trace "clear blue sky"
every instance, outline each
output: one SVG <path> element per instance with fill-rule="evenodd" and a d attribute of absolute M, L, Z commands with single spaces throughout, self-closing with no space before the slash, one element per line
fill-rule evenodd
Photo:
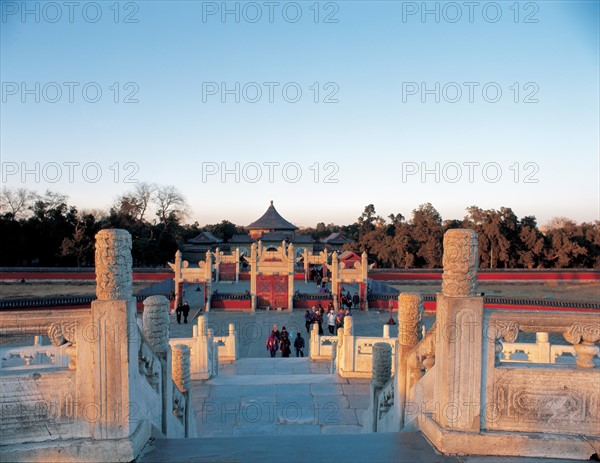
<path fill-rule="evenodd" d="M 134 187 L 126 179 L 178 186 L 192 206 L 189 222 L 212 223 L 225 218 L 245 226 L 262 214 L 271 198 L 284 217 L 298 225 L 313 225 L 319 222 L 352 223 L 370 202 L 381 216 L 399 212 L 407 216 L 420 204 L 431 201 L 445 219 L 462 218 L 470 204 L 486 208 L 512 207 L 519 217 L 535 215 L 541 225 L 553 216 L 566 216 L 579 221 L 599 220 L 599 5 L 597 1 L 480 2 L 471 12 L 465 2 L 428 2 L 423 16 L 422 2 L 360 1 L 314 2 L 225 2 L 231 12 L 222 17 L 223 2 L 140 1 L 136 2 L 81 2 L 71 10 L 62 2 L 1 2 L 1 69 L 2 95 L 0 143 L 4 183 L 9 186 L 59 190 L 81 208 L 107 208 L 117 195 Z M 232 171 L 222 179 L 222 166 Z"/>

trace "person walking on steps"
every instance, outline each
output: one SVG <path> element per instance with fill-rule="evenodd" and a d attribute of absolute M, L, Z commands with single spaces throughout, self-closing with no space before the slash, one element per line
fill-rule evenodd
<path fill-rule="evenodd" d="M 305 342 L 303 337 L 302 337 L 300 332 L 298 332 L 294 342 L 294 346 L 296 350 L 296 357 L 304 357 L 304 352 Z"/>
<path fill-rule="evenodd" d="M 187 301 L 185 301 L 183 306 L 182 308 L 182 312 L 184 319 L 184 323 L 186 324 L 188 323 L 187 318 L 190 311 L 190 307 Z"/>
<path fill-rule="evenodd" d="M 283 357 L 289 357 L 291 352 L 291 347 L 290 349 L 291 344 L 287 332 L 282 330 L 281 340 L 281 344 L 280 349 L 282 358 Z"/>
<path fill-rule="evenodd" d="M 181 317 L 183 309 L 183 307 L 181 303 L 180 302 L 176 308 L 176 315 L 177 323 L 180 324 L 181 322 Z"/>
<path fill-rule="evenodd" d="M 276 336 L 274 331 L 272 331 L 269 336 L 266 343 L 266 348 L 269 352 L 272 359 L 276 356 L 276 353 L 279 348 L 279 342 L 277 336 Z"/>

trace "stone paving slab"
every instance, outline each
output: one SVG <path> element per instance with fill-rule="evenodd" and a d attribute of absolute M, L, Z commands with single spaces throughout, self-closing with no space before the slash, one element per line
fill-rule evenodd
<path fill-rule="evenodd" d="M 368 398 L 353 393 L 351 405 L 349 396 L 344 393 L 344 386 L 351 386 L 354 380 L 341 378 L 336 375 L 326 374 L 297 373 L 277 374 L 285 368 L 303 372 L 308 371 L 313 363 L 307 358 L 291 359 L 283 358 L 267 359 L 245 358 L 237 361 L 235 367 L 229 369 L 229 373 L 204 381 L 193 382 L 199 393 L 197 397 L 192 386 L 192 401 L 195 407 L 196 421 L 200 436 L 210 437 L 251 436 L 261 436 L 268 432 L 290 435 L 296 430 L 304 434 L 336 433 L 333 429 L 337 427 L 337 434 L 353 432 L 360 428 L 358 416 L 362 416 L 368 405 Z M 269 373 L 241 375 L 234 373 L 246 369 L 261 370 Z M 350 393 L 365 389 L 360 381 L 355 388 L 346 388 Z M 268 366 L 259 368 L 263 364 Z"/>
<path fill-rule="evenodd" d="M 252 437 L 189 439 L 160 439 L 152 441 L 145 449 L 146 453 L 139 458 L 140 462 L 155 463 L 168 461 L 178 463 L 190 462 L 232 463 L 261 463 L 274 460 L 289 463 L 329 463 L 333 462 L 356 463 L 374 462 L 383 463 L 563 463 L 567 460 L 512 457 L 461 456 L 445 456 L 437 454 L 424 437 L 418 432 L 342 435 L 312 435 L 308 446 L 306 442 L 306 436 L 300 435 L 287 436 L 280 426 L 275 434 L 267 434 L 260 438 Z"/>
<path fill-rule="evenodd" d="M 322 374 L 323 375 L 309 374 L 298 374 L 296 375 L 282 376 L 270 375 L 248 375 L 226 376 L 219 376 L 206 381 L 204 385 L 217 386 L 222 387 L 228 385 L 234 385 L 238 386 L 249 385 L 269 385 L 275 382 L 279 385 L 290 384 L 322 384 L 347 383 L 347 379 L 341 378 L 336 375 Z"/>

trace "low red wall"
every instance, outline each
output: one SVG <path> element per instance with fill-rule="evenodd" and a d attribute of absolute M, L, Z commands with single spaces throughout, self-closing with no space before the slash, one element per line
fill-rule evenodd
<path fill-rule="evenodd" d="M 600 270 L 566 271 L 548 271 L 544 270 L 536 271 L 519 270 L 501 271 L 488 271 L 479 269 L 478 274 L 479 281 L 493 280 L 500 281 L 509 281 L 513 280 L 524 281 L 600 281 Z M 92 271 L 30 271 L 0 271 L 0 280 L 94 280 L 96 274 Z M 442 281 L 442 270 L 416 271 L 395 270 L 369 271 L 369 279 L 383 281 L 405 281 L 409 280 L 422 281 Z M 173 278 L 173 273 L 165 270 L 164 272 L 133 272 L 133 281 L 161 281 L 166 279 Z M 250 272 L 240 274 L 239 279 L 243 281 L 250 281 Z M 304 273 L 300 272 L 294 275 L 295 280 L 304 280 Z"/>
<path fill-rule="evenodd" d="M 521 281 L 554 281 L 558 280 L 577 281 L 600 281 L 600 271 L 596 270 L 582 271 L 521 271 L 517 270 L 509 271 L 487 271 L 479 269 L 478 274 L 478 280 L 483 281 L 512 281 L 516 280 Z M 368 279 L 390 281 L 405 281 L 409 280 L 424 281 L 442 281 L 442 270 L 437 270 L 418 272 L 397 270 L 399 271 L 383 271 L 369 272 Z"/>
<path fill-rule="evenodd" d="M 592 313 L 598 313 L 598 310 L 589 308 L 573 308 L 557 307 L 539 306 L 533 305 L 529 306 L 521 305 L 512 305 L 506 304 L 486 303 L 484 305 L 484 309 L 501 309 L 525 311 L 562 311 Z M 369 310 L 379 310 L 384 311 L 389 310 L 388 301 L 384 300 L 376 300 L 372 301 L 369 301 Z M 424 311 L 436 311 L 436 301 L 424 301 Z M 397 298 L 394 302 L 394 313 L 397 315 L 398 303 Z"/>
<path fill-rule="evenodd" d="M 56 280 L 95 280 L 96 277 L 94 272 L 0 272 L 0 280 Z M 166 279 L 173 278 L 173 273 L 169 272 L 155 273 L 151 273 L 133 272 L 133 281 L 162 281 Z"/>
<path fill-rule="evenodd" d="M 251 310 L 251 300 L 212 300 L 211 303 L 211 309 L 225 309 L 246 310 Z"/>

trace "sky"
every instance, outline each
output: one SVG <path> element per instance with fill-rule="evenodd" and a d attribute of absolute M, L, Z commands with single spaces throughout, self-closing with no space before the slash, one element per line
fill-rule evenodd
<path fill-rule="evenodd" d="M 26 2 L 1 0 L 0 69 L 2 92 L 0 111 L 0 147 L 3 187 L 61 191 L 78 208 L 107 208 L 138 181 L 177 186 L 191 206 L 187 222 L 214 223 L 226 219 L 243 226 L 260 217 L 272 199 L 282 216 L 299 226 L 315 226 L 318 222 L 352 224 L 369 203 L 383 216 L 400 213 L 409 218 L 412 210 L 429 201 L 445 219 L 462 218 L 471 204 L 485 209 L 509 207 L 520 217 L 535 215 L 541 225 L 557 215 L 580 221 L 600 220 L 599 91 L 599 1 L 405 2 L 401 1 L 267 2 L 135 1 Z"/>

